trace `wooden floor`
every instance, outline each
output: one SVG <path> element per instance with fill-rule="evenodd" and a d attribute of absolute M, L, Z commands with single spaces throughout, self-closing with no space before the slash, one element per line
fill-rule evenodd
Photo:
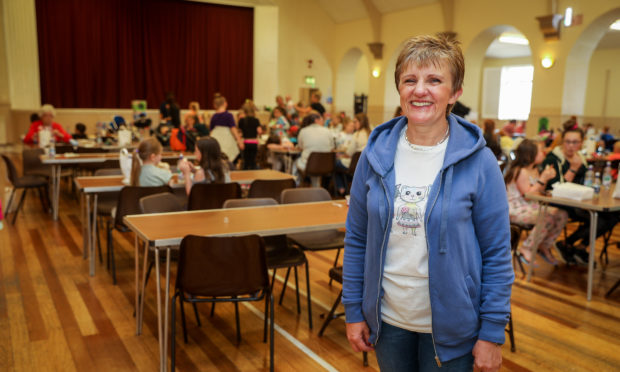
<path fill-rule="evenodd" d="M 68 192 L 67 184 L 62 183 L 60 219 L 53 223 L 49 214 L 44 214 L 38 199 L 31 193 L 15 226 L 6 225 L 0 233 L 0 370 L 31 371 L 95 371 L 156 370 L 158 365 L 156 330 L 155 281 L 151 279 L 147 290 L 144 333 L 140 336 L 135 335 L 133 272 L 133 235 L 114 232 L 114 239 L 117 255 L 118 285 L 114 286 L 105 265 L 97 263 L 97 276 L 89 278 L 87 263 L 82 257 L 82 240 L 78 204 Z M 599 264 L 594 277 L 594 299 L 588 303 L 585 298 L 587 269 L 583 268 L 550 267 L 541 261 L 532 283 L 525 282 L 518 273 L 513 289 L 512 306 L 517 350 L 512 354 L 508 342 L 503 348 L 503 371 L 620 371 L 620 288 L 608 300 L 601 297 L 620 276 L 620 251 L 614 244 L 610 249 L 610 264 L 604 268 Z M 334 257 L 334 252 L 308 255 L 310 261 L 314 330 L 308 330 L 307 310 L 302 296 L 302 314 L 296 312 L 294 291 L 289 289 L 281 306 L 276 305 L 275 363 L 278 371 L 337 370 L 341 371 L 378 370 L 374 355 L 369 355 L 370 367 L 363 368 L 361 354 L 352 352 L 347 343 L 342 319 L 334 320 L 321 339 L 316 335 L 322 322 L 319 314 L 326 313 L 340 291 L 339 283 L 329 287 L 327 273 Z M 209 305 L 199 306 L 202 326 L 197 326 L 194 317 L 188 316 L 189 344 L 182 343 L 180 321 L 177 325 L 177 369 L 184 370 L 252 371 L 268 369 L 268 346 L 262 343 L 262 302 L 247 306 L 240 306 L 243 341 L 236 345 L 233 305 L 218 305 L 214 318 L 209 318 Z M 300 287 L 305 288 L 305 276 L 300 274 Z M 281 290 L 281 277 L 276 286 L 276 294 Z M 620 228 L 612 239 L 620 240 Z"/>

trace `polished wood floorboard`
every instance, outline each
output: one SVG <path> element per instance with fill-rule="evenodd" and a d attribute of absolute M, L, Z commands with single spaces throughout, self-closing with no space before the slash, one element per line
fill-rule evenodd
<path fill-rule="evenodd" d="M 118 285 L 114 285 L 105 265 L 97 262 L 97 276 L 88 277 L 88 262 L 82 259 L 82 239 L 78 202 L 69 194 L 67 184 L 62 182 L 60 217 L 55 223 L 42 209 L 37 194 L 30 193 L 14 227 L 7 223 L 0 233 L 0 370 L 29 371 L 109 371 L 158 370 L 158 350 L 154 276 L 150 279 L 146 293 L 143 335 L 135 336 L 133 269 L 133 234 L 114 232 Z M 585 300 L 587 268 L 561 266 L 554 268 L 541 261 L 531 284 L 524 281 L 519 271 L 513 289 L 512 306 L 517 352 L 510 352 L 508 340 L 503 349 L 503 371 L 620 371 L 620 288 L 608 300 L 602 296 L 620 277 L 620 251 L 614 244 L 609 247 L 610 263 L 605 268 L 599 261 L 594 277 L 593 301 Z M 378 370 L 374 355 L 369 355 L 370 367 L 363 368 L 361 353 L 353 353 L 346 342 L 343 319 L 333 320 L 323 337 L 316 336 L 323 320 L 320 316 L 328 311 L 340 290 L 340 284 L 329 286 L 327 273 L 336 252 L 309 253 L 314 329 L 309 331 L 305 298 L 305 275 L 303 269 L 299 271 L 299 284 L 302 293 L 301 314 L 297 314 L 292 275 L 282 306 L 276 304 L 276 324 L 289 338 L 276 331 L 275 362 L 278 371 L 318 371 L 330 366 L 338 371 Z M 214 318 L 209 316 L 210 305 L 198 305 L 203 326 L 198 327 L 190 307 L 186 306 L 190 343 L 183 343 L 180 320 L 177 325 L 177 369 L 185 371 L 200 370 L 244 371 L 266 370 L 268 366 L 268 346 L 262 342 L 262 316 L 264 303 L 258 302 L 247 306 L 240 306 L 242 341 L 237 345 L 235 333 L 234 308 L 229 304 L 218 304 Z M 285 270 L 279 270 L 275 291 L 279 297 Z M 612 241 L 620 241 L 620 227 L 612 237 Z M 308 355 L 317 354 L 322 363 Z M 598 252 L 603 241 L 598 240 Z"/>

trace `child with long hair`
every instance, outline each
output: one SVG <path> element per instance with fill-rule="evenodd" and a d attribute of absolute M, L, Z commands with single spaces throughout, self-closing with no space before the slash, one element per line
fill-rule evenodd
<path fill-rule="evenodd" d="M 158 166 L 161 160 L 163 149 L 159 141 L 153 136 L 142 141 L 133 155 L 132 161 L 131 182 L 131 186 L 160 186 L 168 184 L 172 185 L 172 174 L 169 169 L 165 169 Z"/>
<path fill-rule="evenodd" d="M 192 173 L 194 166 L 189 162 L 185 160 L 179 164 L 179 168 L 183 174 L 185 181 L 185 188 L 188 195 L 190 194 L 191 188 L 194 183 L 226 183 L 230 182 L 230 173 L 228 164 L 221 151 L 220 146 L 216 139 L 209 137 L 203 137 L 197 141 L 194 153 L 200 168 L 196 169 L 192 182 Z"/>
<path fill-rule="evenodd" d="M 522 225 L 536 225 L 519 249 L 521 260 L 529 263 L 532 258 L 532 254 L 536 236 L 539 242 L 538 252 L 544 260 L 553 265 L 559 264 L 552 254 L 551 249 L 567 221 L 568 215 L 566 211 L 549 206 L 541 224 L 536 224 L 539 212 L 538 202 L 525 200 L 524 194 L 531 192 L 541 192 L 545 190 L 547 183 L 557 175 L 554 168 L 548 165 L 541 173 L 537 168 L 546 157 L 542 149 L 542 144 L 525 138 L 515 151 L 515 159 L 511 164 L 505 176 L 509 206 L 510 221 Z"/>

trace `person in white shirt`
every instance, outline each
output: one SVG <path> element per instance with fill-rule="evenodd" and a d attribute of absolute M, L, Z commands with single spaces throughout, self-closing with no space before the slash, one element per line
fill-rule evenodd
<path fill-rule="evenodd" d="M 314 113 L 309 113 L 303 120 L 302 125 L 298 137 L 298 146 L 302 151 L 301 155 L 295 164 L 297 170 L 304 172 L 306 168 L 307 162 L 309 157 L 312 152 L 326 152 L 333 151 L 335 147 L 334 139 L 331 131 L 323 126 L 323 120 L 321 116 Z"/>

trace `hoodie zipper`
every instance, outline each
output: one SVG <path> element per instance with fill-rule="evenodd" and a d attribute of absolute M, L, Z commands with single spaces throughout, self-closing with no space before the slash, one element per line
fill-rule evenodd
<path fill-rule="evenodd" d="M 385 248 L 385 244 L 388 227 L 392 217 L 393 212 L 389 200 L 390 200 L 382 177 L 381 178 L 381 183 L 388 206 L 388 216 L 387 216 L 383 239 L 381 246 L 380 257 L 380 268 L 383 268 L 383 253 Z M 377 338 L 375 341 L 375 346 L 378 341 L 380 334 L 379 330 L 380 330 L 379 308 L 380 298 L 378 295 L 376 303 L 376 311 L 377 333 Z M 378 290 L 380 295 L 381 289 L 381 285 L 382 273 L 378 280 Z"/>
<path fill-rule="evenodd" d="M 440 179 L 439 189 L 425 219 L 425 237 L 427 245 L 427 250 L 428 252 L 430 247 L 428 239 L 427 229 L 428 223 L 429 218 L 432 211 L 433 210 L 439 195 L 442 186 L 443 178 L 443 170 L 441 170 L 439 175 Z M 441 367 L 441 362 L 437 354 L 434 336 L 433 327 L 433 318 L 431 315 L 431 334 L 433 346 L 435 354 L 435 360 L 438 367 Z M 430 267 L 429 269 L 429 303 L 431 310 L 432 315 L 432 301 L 430 301 Z M 430 251 L 429 253 L 429 261 L 430 259 Z"/>

